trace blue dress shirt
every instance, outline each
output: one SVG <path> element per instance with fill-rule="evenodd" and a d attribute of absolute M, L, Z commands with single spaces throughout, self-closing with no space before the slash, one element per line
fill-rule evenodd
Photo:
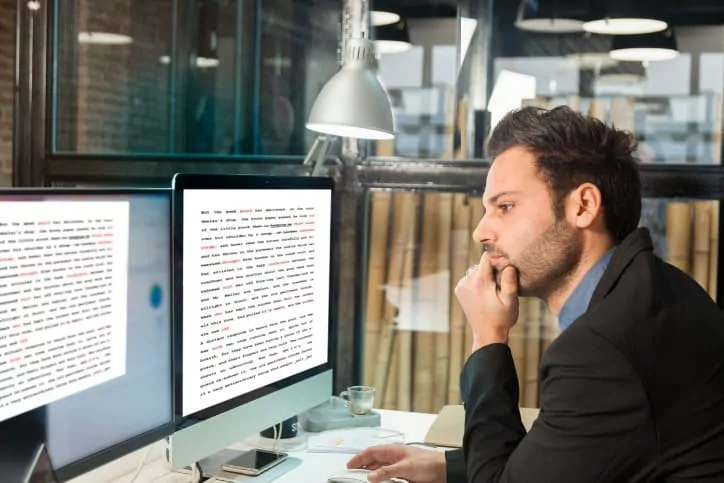
<path fill-rule="evenodd" d="M 562 308 L 558 318 L 560 330 L 564 330 L 587 310 L 593 294 L 605 271 L 615 250 L 615 247 L 610 250 L 589 270 L 581 281 L 568 298 Z"/>

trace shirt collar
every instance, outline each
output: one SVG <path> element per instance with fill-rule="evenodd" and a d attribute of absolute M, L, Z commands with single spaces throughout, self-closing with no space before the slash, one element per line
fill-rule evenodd
<path fill-rule="evenodd" d="M 562 308 L 558 318 L 560 330 L 564 330 L 569 326 L 586 311 L 591 300 L 593 294 L 605 271 L 615 250 L 615 246 L 607 252 L 587 273 L 568 298 Z"/>

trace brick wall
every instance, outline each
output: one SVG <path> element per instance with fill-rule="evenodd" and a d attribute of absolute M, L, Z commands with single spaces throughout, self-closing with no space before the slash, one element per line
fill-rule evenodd
<path fill-rule="evenodd" d="M 61 12 L 61 23 L 69 27 L 61 31 L 58 119 L 58 150 L 85 153 L 135 153 L 168 151 L 168 138 L 169 66 L 160 62 L 161 56 L 168 55 L 171 24 L 171 0 L 110 0 L 99 3 L 92 0 L 78 0 L 76 13 Z M 133 43 L 125 45 L 102 45 L 76 42 L 77 34 L 84 31 L 117 33 L 133 37 Z"/>
<path fill-rule="evenodd" d="M 12 184 L 12 152 L 14 83 L 13 79 L 15 42 L 15 0 L 0 0 L 0 186 L 8 186 Z"/>
<path fill-rule="evenodd" d="M 169 64 L 162 64 L 159 59 L 170 54 L 172 0 L 134 0 L 132 10 L 132 27 L 131 34 L 134 38 L 130 61 L 132 62 L 130 85 L 131 101 L 133 105 L 130 118 L 130 138 L 128 148 L 131 152 L 168 152 L 169 135 L 168 118 L 169 112 L 170 86 L 169 77 L 170 69 Z"/>
<path fill-rule="evenodd" d="M 60 152 L 141 154 L 169 152 L 169 106 L 173 101 L 175 108 L 173 153 L 230 153 L 236 145 L 243 154 L 252 152 L 251 122 L 253 111 L 255 71 L 260 64 L 261 153 L 270 154 L 306 153 L 304 124 L 311 101 L 299 77 L 309 78 L 309 71 L 332 72 L 336 71 L 336 22 L 325 35 L 311 34 L 311 28 L 299 26 L 298 18 L 315 18 L 324 8 L 315 3 L 299 5 L 292 0 L 265 0 L 262 4 L 267 20 L 274 19 L 275 26 L 263 25 L 261 58 L 255 58 L 253 19 L 258 14 L 252 2 L 240 2 L 244 7 L 241 46 L 241 81 L 237 80 L 235 67 L 237 38 L 235 2 L 210 0 L 179 3 L 180 8 L 193 8 L 180 14 L 179 44 L 195 44 L 197 39 L 183 35 L 198 28 L 200 39 L 204 39 L 204 30 L 210 28 L 216 32 L 220 65 L 216 68 L 194 70 L 179 80 L 173 95 L 170 79 L 170 65 L 159 60 L 171 54 L 172 0 L 71 0 L 60 3 L 60 40 L 57 148 Z M 128 45 L 78 44 L 77 37 L 80 31 L 110 32 L 132 36 L 133 42 Z M 316 69 L 302 60 L 291 67 L 281 65 L 306 56 L 311 49 L 318 58 L 317 63 L 330 69 Z M 241 91 L 241 112 L 235 112 L 234 95 L 237 88 Z M 239 139 L 234 139 L 234 118 L 240 119 Z M 219 7 L 216 13 L 204 10 L 210 3 Z"/>

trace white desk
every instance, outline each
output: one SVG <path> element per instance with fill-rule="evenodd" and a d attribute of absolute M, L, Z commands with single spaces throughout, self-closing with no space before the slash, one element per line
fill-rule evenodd
<path fill-rule="evenodd" d="M 344 454 L 292 452 L 289 455 L 301 459 L 302 464 L 279 478 L 273 483 L 326 482 L 326 477 L 340 470 L 344 470 L 351 455 Z M 421 442 L 437 415 L 431 414 L 381 410 L 381 427 L 403 432 L 406 442 Z M 71 481 L 73 483 L 127 483 L 138 464 L 148 452 L 146 448 Z M 188 475 L 168 472 L 162 457 L 162 442 L 154 444 L 147 462 L 135 483 L 187 483 L 191 480 Z"/>

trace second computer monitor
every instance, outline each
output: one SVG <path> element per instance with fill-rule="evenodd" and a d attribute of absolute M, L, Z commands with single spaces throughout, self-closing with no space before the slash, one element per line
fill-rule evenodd
<path fill-rule="evenodd" d="M 174 180 L 174 228 L 175 354 L 177 430 L 172 440 L 172 467 L 177 468 L 189 465 L 246 437 L 325 401 L 332 393 L 332 358 L 334 349 L 332 243 L 333 221 L 333 181 L 327 178 L 205 175 L 177 175 Z"/>
<path fill-rule="evenodd" d="M 0 199 L 0 422 L 124 375 L 126 363 L 126 316 L 129 207 L 127 202 L 112 200 L 105 202 L 86 203 L 74 200 L 23 199 L 19 194 Z"/>
<path fill-rule="evenodd" d="M 170 275 L 171 269 L 170 239 L 171 194 L 169 189 L 68 189 L 42 188 L 0 190 L 0 421 L 41 406 L 47 449 L 60 478 L 66 480 L 167 436 L 173 428 L 172 387 Z M 28 432 L 28 424 L 23 423 L 22 433 Z M 8 421 L 23 422 L 16 417 Z"/>

